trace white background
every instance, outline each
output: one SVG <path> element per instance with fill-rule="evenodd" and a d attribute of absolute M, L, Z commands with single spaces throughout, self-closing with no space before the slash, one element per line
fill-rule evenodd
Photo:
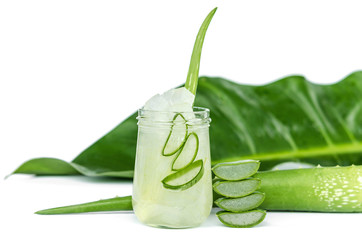
<path fill-rule="evenodd" d="M 107 181 L 100 179 L 81 177 L 36 177 L 25 175 L 18 175 L 2 180 L 24 161 L 34 157 L 55 157 L 70 161 L 80 152 L 132 113 L 154 94 L 165 91 L 184 82 L 195 37 L 204 18 L 213 7 L 219 7 L 209 28 L 204 45 L 201 64 L 200 75 L 220 76 L 242 83 L 263 84 L 291 74 L 302 74 L 312 81 L 320 83 L 332 83 L 361 68 L 362 60 L 361 1 L 293 1 L 267 0 L 241 1 L 190 0 L 176 1 L 147 0 L 117 1 L 101 0 L 23 1 L 0 1 L 0 215 L 0 239 L 96 239 L 116 239 L 155 236 L 162 239 L 209 238 L 215 239 L 276 237 L 281 238 L 317 237 L 332 238 L 357 234 L 362 218 L 361 214 L 269 213 L 262 224 L 252 229 L 234 229 L 223 227 L 212 213 L 207 221 L 199 228 L 181 230 L 159 229 L 148 227 L 138 223 L 133 213 L 118 213 L 51 216 L 40 216 L 33 214 L 35 210 L 131 194 L 131 182 Z"/>

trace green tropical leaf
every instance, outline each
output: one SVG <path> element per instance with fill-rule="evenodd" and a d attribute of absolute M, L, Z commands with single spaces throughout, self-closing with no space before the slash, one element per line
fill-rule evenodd
<path fill-rule="evenodd" d="M 362 163 L 362 72 L 355 72 L 336 84 L 326 85 L 313 84 L 301 76 L 290 76 L 263 86 L 254 86 L 242 85 L 219 78 L 200 78 L 199 83 L 199 91 L 197 97 L 197 105 L 204 106 L 211 109 L 212 126 L 210 130 L 213 163 L 230 161 L 242 159 L 256 159 L 262 162 L 261 168 L 265 169 L 266 163 L 270 166 L 282 161 L 295 161 L 306 162 L 328 166 L 358 164 Z"/>
<path fill-rule="evenodd" d="M 259 86 L 243 85 L 220 78 L 200 77 L 195 106 L 208 107 L 211 111 L 212 122 L 210 129 L 210 137 L 212 164 L 243 159 L 256 159 L 261 161 L 261 169 L 269 169 L 282 161 L 295 161 L 324 166 L 362 164 L 362 70 L 351 74 L 338 83 L 327 85 L 322 85 L 311 83 L 301 76 L 290 76 L 267 85 Z M 66 162 L 61 163 L 63 167 L 55 171 L 52 167 L 52 161 L 38 160 L 30 160 L 18 168 L 14 173 L 47 174 L 75 174 L 79 173 L 89 176 L 99 176 L 132 177 L 133 172 L 136 148 L 137 127 L 136 112 L 84 151 L 65 167 Z"/>
<path fill-rule="evenodd" d="M 16 173 L 24 173 L 28 174 L 47 175 L 79 175 L 80 173 L 69 163 L 60 159 L 52 158 L 36 158 L 28 161 L 24 163 L 13 172 Z"/>

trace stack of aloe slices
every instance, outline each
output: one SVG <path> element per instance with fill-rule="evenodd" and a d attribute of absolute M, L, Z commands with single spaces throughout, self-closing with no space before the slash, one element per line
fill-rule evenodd
<path fill-rule="evenodd" d="M 260 186 L 261 180 L 259 179 L 251 177 L 258 171 L 260 164 L 258 160 L 240 160 L 240 161 L 225 163 L 220 163 L 215 165 L 212 170 L 216 177 L 214 181 L 213 188 L 216 194 L 221 195 L 215 200 L 215 204 L 223 210 L 216 213 L 217 216 L 221 222 L 227 226 L 241 228 L 252 227 L 262 222 L 266 215 L 266 210 L 256 209 L 261 205 L 265 198 L 265 194 L 260 192 L 256 191 Z"/>

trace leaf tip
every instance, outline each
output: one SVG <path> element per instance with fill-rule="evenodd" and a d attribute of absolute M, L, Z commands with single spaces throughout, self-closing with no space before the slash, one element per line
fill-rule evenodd
<path fill-rule="evenodd" d="M 49 209 L 37 210 L 39 211 L 34 212 L 34 214 L 43 215 L 48 215 L 57 214 L 57 212 L 52 211 L 55 210 L 51 208 Z"/>
<path fill-rule="evenodd" d="M 14 172 L 13 172 L 9 174 L 4 177 L 4 180 L 6 180 L 12 175 L 13 175 Z"/>

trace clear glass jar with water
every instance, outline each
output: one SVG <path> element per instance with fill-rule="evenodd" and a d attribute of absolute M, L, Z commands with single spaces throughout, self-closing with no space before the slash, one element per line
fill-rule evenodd
<path fill-rule="evenodd" d="M 209 134 L 210 116 L 209 109 L 194 107 L 192 112 L 178 112 L 156 111 L 140 109 L 138 113 L 138 133 L 135 168 L 132 200 L 134 212 L 139 220 L 145 224 L 156 227 L 183 228 L 195 227 L 201 224 L 209 215 L 213 204 Z"/>

